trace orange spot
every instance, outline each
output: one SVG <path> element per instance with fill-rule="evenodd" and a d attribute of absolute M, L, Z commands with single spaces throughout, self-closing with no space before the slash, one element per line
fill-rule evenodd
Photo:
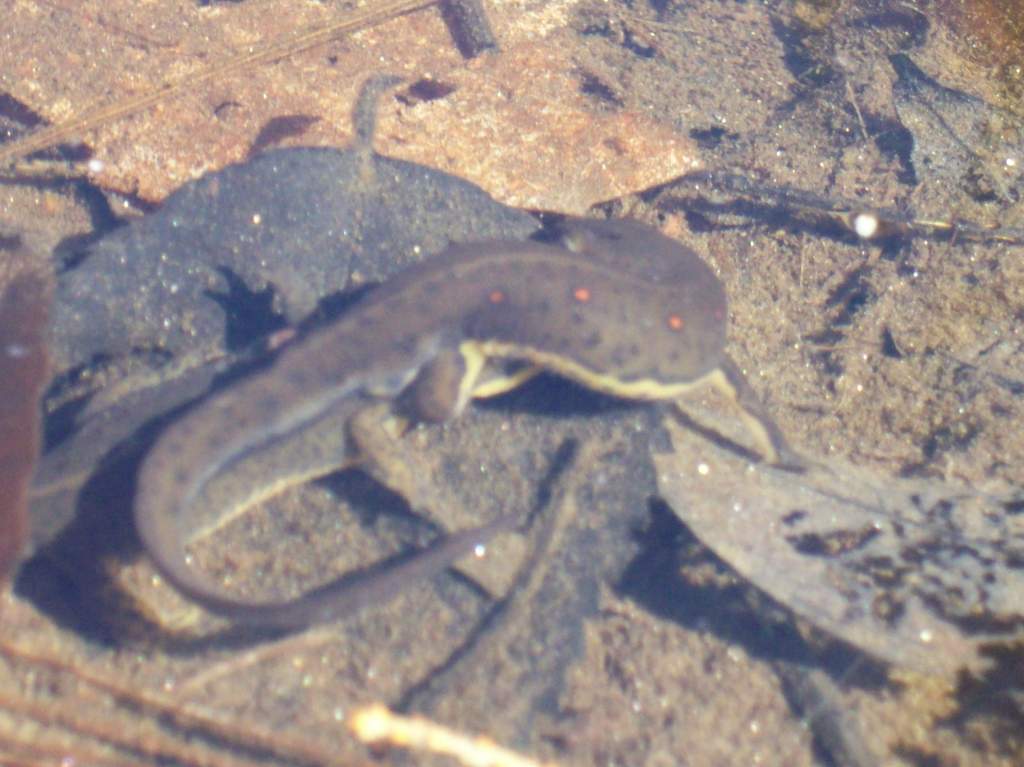
<path fill-rule="evenodd" d="M 668 321 L 668 325 L 672 330 L 677 331 L 682 329 L 684 324 L 682 317 L 678 315 L 674 314 L 669 316 Z"/>
<path fill-rule="evenodd" d="M 589 289 L 585 287 L 579 287 L 574 290 L 573 295 L 576 300 L 582 303 L 590 302 L 592 295 Z"/>
<path fill-rule="evenodd" d="M 506 297 L 505 293 L 501 290 L 495 289 L 489 294 L 488 298 L 491 303 L 496 304 L 502 303 Z"/>

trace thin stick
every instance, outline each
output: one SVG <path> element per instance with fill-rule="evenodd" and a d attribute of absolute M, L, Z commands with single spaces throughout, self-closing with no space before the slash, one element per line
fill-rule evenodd
<path fill-rule="evenodd" d="M 555 767 L 553 762 L 540 762 L 502 747 L 490 739 L 482 736 L 469 736 L 419 716 L 407 717 L 393 713 L 381 704 L 362 707 L 354 712 L 350 720 L 350 728 L 357 738 L 368 744 L 386 743 L 413 750 L 448 755 L 467 767 Z"/>
<path fill-rule="evenodd" d="M 71 663 L 0 639 L 0 655 L 7 657 L 11 662 L 39 666 L 56 672 L 70 674 L 78 681 L 110 696 L 119 704 L 136 710 L 144 717 L 159 722 L 163 726 L 171 725 L 187 732 L 200 733 L 210 739 L 217 739 L 227 744 L 259 749 L 290 763 L 322 766 L 337 763 L 333 756 L 324 752 L 323 747 L 304 739 L 262 729 L 245 722 L 234 722 L 168 699 L 154 692 L 124 685 L 87 672 Z M 70 719 L 58 722 L 64 727 L 102 739 L 106 733 L 92 733 L 73 715 L 53 709 L 51 717 L 55 722 L 60 714 Z M 121 747 L 138 747 L 142 745 L 129 738 Z M 0 709 L 14 707 L 10 701 L 0 701 Z M 239 764 L 242 762 L 221 760 L 220 764 Z"/>

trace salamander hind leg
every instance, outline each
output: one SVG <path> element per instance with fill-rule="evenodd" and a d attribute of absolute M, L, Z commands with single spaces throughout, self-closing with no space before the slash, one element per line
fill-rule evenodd
<path fill-rule="evenodd" d="M 388 403 L 378 403 L 364 408 L 351 417 L 347 426 L 348 437 L 358 456 L 355 466 L 381 484 L 404 498 L 411 506 L 416 507 L 425 496 L 429 496 L 431 488 L 423 485 L 425 478 L 422 471 L 417 471 L 409 446 L 403 443 L 402 438 L 410 426 L 408 420 L 395 414 Z"/>

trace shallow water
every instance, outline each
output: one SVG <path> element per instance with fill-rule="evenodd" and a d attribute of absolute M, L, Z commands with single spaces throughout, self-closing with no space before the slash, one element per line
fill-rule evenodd
<path fill-rule="evenodd" d="M 844 487 L 862 477 L 895 508 L 912 487 L 951 487 L 1007 501 L 964 524 L 1014 530 L 1024 451 L 1018 429 L 1024 385 L 1020 248 L 1008 242 L 935 236 L 860 243 L 825 217 L 694 180 L 648 189 L 697 167 L 743 173 L 767 188 L 789 187 L 924 219 L 1020 228 L 1024 140 L 1009 67 L 977 54 L 978 26 L 902 4 L 523 2 L 489 7 L 502 52 L 463 60 L 438 14 L 428 10 L 209 86 L 136 117 L 105 126 L 84 140 L 103 167 L 87 185 L 20 180 L 4 188 L 0 235 L 18 234 L 44 265 L 54 251 L 74 265 L 86 251 L 66 238 L 108 228 L 110 215 L 138 212 L 194 176 L 243 158 L 267 121 L 286 115 L 314 115 L 289 142 L 345 146 L 351 98 L 361 74 L 385 69 L 446 87 L 405 89 L 383 103 L 376 149 L 469 178 L 500 200 L 574 211 L 610 198 L 603 209 L 659 223 L 707 258 L 725 282 L 731 301 L 731 349 L 794 445 L 807 457 L 856 466 Z M 986 609 L 974 613 L 969 593 L 936 608 L 969 638 L 998 629 L 1002 639 L 975 650 L 984 661 L 928 669 L 833 640 L 841 632 L 765 598 L 797 602 L 802 574 L 733 570 L 702 547 L 700 526 L 677 521 L 715 510 L 665 508 L 648 454 L 667 450 L 656 413 L 627 410 L 548 380 L 504 401 L 474 409 L 450 427 L 416 432 L 410 458 L 424 475 L 443 478 L 435 497 L 419 500 L 439 527 L 465 526 L 503 505 L 535 510 L 537 527 L 455 578 L 422 587 L 398 603 L 340 625 L 261 647 L 193 615 L 137 555 L 129 532 L 107 529 L 108 509 L 130 499 L 130 476 L 115 459 L 83 490 L 80 528 L 110 537 L 101 547 L 74 533 L 27 568 L 5 613 L 4 645 L 38 649 L 76 668 L 58 672 L 22 655 L 10 660 L 0 685 L 0 746 L 19 756 L 29 753 L 24 726 L 38 749 L 86 763 L 351 763 L 366 757 L 340 726 L 355 702 L 382 699 L 564 764 L 981 764 L 1013 764 L 1021 759 L 1019 606 L 981 584 Z M 101 99 L 141 90 L 290 27 L 322 21 L 331 10 L 276 0 L 199 7 L 20 3 L 0 58 L 0 88 L 38 114 L 60 121 Z M 289 495 L 196 553 L 243 587 L 304 584 L 386 549 L 423 538 L 420 524 L 378 509 L 402 506 L 354 476 Z M 145 356 L 80 377 L 64 399 L 97 389 L 87 414 L 129 402 L 136 416 L 168 400 L 140 395 L 156 377 L 217 355 L 205 350 L 186 357 Z M 727 406 L 698 394 L 689 408 L 697 421 L 717 426 Z M 1019 572 L 1019 559 L 986 558 L 995 583 Z M 83 679 L 85 673 L 161 701 L 138 702 Z M 717 448 L 696 433 L 682 455 L 715 456 Z M 938 565 L 918 539 L 906 557 L 924 557 L 920 578 Z M 204 714 L 188 722 L 159 715 L 163 704 Z M 46 727 L 35 705 L 59 712 L 59 726 Z M 48 688 L 33 687 L 32 676 L 55 676 Z M 25 118 L 6 110 L 13 130 Z"/>

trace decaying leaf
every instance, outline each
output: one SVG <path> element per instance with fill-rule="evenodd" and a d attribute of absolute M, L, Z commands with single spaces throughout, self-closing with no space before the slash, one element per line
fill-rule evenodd
<path fill-rule="evenodd" d="M 7 287 L 0 299 L 0 577 L 6 577 L 17 563 L 28 535 L 27 490 L 40 448 L 40 423 L 39 398 L 47 376 L 45 332 L 48 314 L 48 297 L 45 282 L 39 277 L 29 274 L 15 278 Z"/>
<path fill-rule="evenodd" d="M 858 467 L 831 462 L 801 475 L 756 464 L 672 424 L 674 452 L 655 456 L 660 493 L 697 537 L 744 577 L 813 625 L 887 662 L 921 672 L 944 675 L 985 666 L 981 650 L 984 644 L 1012 639 L 1024 620 L 1024 517 L 1017 513 L 1021 501 L 1009 491 L 999 496 L 939 480 L 893 478 Z"/>

